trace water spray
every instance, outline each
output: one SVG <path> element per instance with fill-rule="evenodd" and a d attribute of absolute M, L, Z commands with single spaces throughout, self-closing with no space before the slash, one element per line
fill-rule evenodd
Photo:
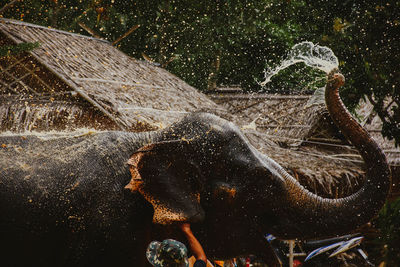
<path fill-rule="evenodd" d="M 280 65 L 272 69 L 267 69 L 264 73 L 265 80 L 259 84 L 262 86 L 264 86 L 271 81 L 271 78 L 282 70 L 290 66 L 301 62 L 308 66 L 321 70 L 328 74 L 332 70 L 335 68 L 338 68 L 338 59 L 330 48 L 323 46 L 316 45 L 309 41 L 305 41 L 295 45 L 292 47 L 285 60 L 282 61 Z"/>

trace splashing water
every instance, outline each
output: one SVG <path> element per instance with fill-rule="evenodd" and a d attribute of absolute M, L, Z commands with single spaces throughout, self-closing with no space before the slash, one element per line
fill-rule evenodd
<path fill-rule="evenodd" d="M 327 73 L 328 73 L 333 69 L 338 67 L 338 60 L 331 49 L 327 47 L 323 46 L 316 45 L 311 42 L 306 41 L 300 43 L 293 46 L 288 55 L 286 59 L 282 61 L 280 65 L 273 69 L 265 70 L 265 80 L 259 84 L 262 86 L 264 86 L 271 81 L 271 78 L 282 70 L 294 64 L 302 62 L 311 67 L 316 68 Z"/>

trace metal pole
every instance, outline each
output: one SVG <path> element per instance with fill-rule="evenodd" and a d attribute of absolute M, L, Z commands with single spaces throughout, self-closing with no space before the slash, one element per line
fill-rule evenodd
<path fill-rule="evenodd" d="M 295 240 L 289 240 L 289 267 L 293 267 L 294 255 L 294 250 Z"/>

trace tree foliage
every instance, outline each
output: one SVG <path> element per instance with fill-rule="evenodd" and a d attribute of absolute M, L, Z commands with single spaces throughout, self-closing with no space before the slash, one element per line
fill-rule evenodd
<path fill-rule="evenodd" d="M 246 90 L 258 91 L 262 90 L 257 81 L 262 81 L 264 69 L 277 63 L 295 43 L 306 40 L 325 45 L 333 49 L 340 61 L 340 67 L 347 80 L 344 95 L 348 107 L 354 107 L 361 97 L 368 98 L 383 121 L 383 134 L 400 142 L 400 113 L 399 64 L 400 60 L 399 27 L 400 2 L 394 0 L 359 2 L 350 1 L 270 0 L 249 1 L 245 0 L 221 0 L 189 1 L 178 0 L 130 1 L 96 0 L 24 0 L 7 10 L 3 15 L 8 18 L 21 19 L 34 23 L 88 35 L 88 30 L 112 42 L 136 25 L 141 25 L 134 32 L 116 44 L 123 52 L 138 58 L 145 58 L 155 62 L 166 68 L 200 90 L 206 90 L 222 84 L 227 85 L 239 85 Z M 277 91 L 305 87 L 308 82 L 300 82 L 306 77 L 312 77 L 314 71 L 295 66 L 278 75 L 281 82 L 270 85 Z"/>
<path fill-rule="evenodd" d="M 39 46 L 39 42 L 35 42 L 33 43 L 22 43 L 14 45 L 8 45 L 0 46 L 0 57 L 6 57 L 14 54 L 18 54 L 22 52 L 27 52 L 32 50 L 38 47 Z"/>
<path fill-rule="evenodd" d="M 398 16 L 400 9 L 400 2 L 394 0 L 365 2 L 341 1 L 328 1 L 308 1 L 308 4 L 313 11 L 313 15 L 309 19 L 315 25 L 321 25 L 320 29 L 313 30 L 313 39 L 334 49 L 335 53 L 341 61 L 341 69 L 347 79 L 345 97 L 347 104 L 354 107 L 362 97 L 369 99 L 383 122 L 382 134 L 390 139 L 395 139 L 398 146 L 400 141 L 400 70 L 399 66 L 400 58 L 400 20 Z M 328 16 L 322 17 L 318 14 L 325 14 Z"/>
<path fill-rule="evenodd" d="M 380 235 L 374 240 L 372 244 L 375 248 L 372 252 L 373 256 L 376 260 L 376 262 L 382 263 L 378 266 L 398 266 L 400 257 L 400 246 L 399 248 L 400 240 L 400 198 L 396 198 L 398 199 L 390 203 L 386 203 L 384 207 L 380 212 L 378 217 L 374 220 L 375 227 L 380 231 Z"/>

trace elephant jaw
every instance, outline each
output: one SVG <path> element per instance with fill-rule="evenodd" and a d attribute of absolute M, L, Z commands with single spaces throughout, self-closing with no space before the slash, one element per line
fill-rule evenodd
<path fill-rule="evenodd" d="M 164 205 L 158 200 L 151 196 L 144 194 L 144 198 L 154 207 L 153 223 L 167 225 L 165 224 L 170 224 L 174 222 L 185 222 L 189 220 L 191 218 L 187 218 L 182 212 L 178 212 L 173 210 L 165 205 Z"/>

